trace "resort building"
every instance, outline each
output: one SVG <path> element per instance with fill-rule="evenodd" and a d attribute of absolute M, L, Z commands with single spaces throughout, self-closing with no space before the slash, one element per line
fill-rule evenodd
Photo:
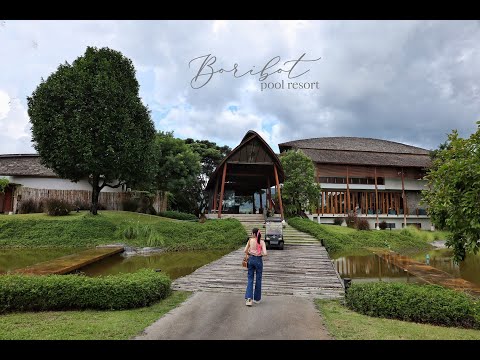
<path fill-rule="evenodd" d="M 380 222 L 385 221 L 390 228 L 400 228 L 406 225 L 415 225 L 424 229 L 431 230 L 431 222 L 427 214 L 425 206 L 421 204 L 421 191 L 425 188 L 426 182 L 423 178 L 430 163 L 429 150 L 386 140 L 354 137 L 322 137 L 286 142 L 279 145 L 280 152 L 300 148 L 315 164 L 317 181 L 321 184 L 321 197 L 315 212 L 308 215 L 312 220 L 327 224 L 333 223 L 335 218 L 339 217 L 343 218 L 352 212 L 367 219 L 372 229 Z"/>
<path fill-rule="evenodd" d="M 2 154 L 0 158 L 0 178 L 6 178 L 9 182 L 8 186 L 0 194 L 0 214 L 16 214 L 20 209 L 22 201 L 31 200 L 38 203 L 48 198 L 62 199 L 74 205 L 81 204 L 85 207 L 90 205 L 92 194 L 92 188 L 87 178 L 75 182 L 61 178 L 52 170 L 43 165 L 39 154 Z M 103 187 L 99 197 L 99 203 L 108 210 L 122 210 L 122 201 L 138 195 L 125 186 L 115 188 Z M 158 211 L 166 211 L 166 197 L 160 194 L 155 197 L 153 206 Z"/>

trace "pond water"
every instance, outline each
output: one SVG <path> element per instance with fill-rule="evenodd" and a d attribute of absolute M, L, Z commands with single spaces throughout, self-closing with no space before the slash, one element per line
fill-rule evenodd
<path fill-rule="evenodd" d="M 409 257 L 420 262 L 426 263 L 426 254 L 428 253 L 430 257 L 429 261 L 429 265 L 446 272 L 454 276 L 471 282 L 480 287 L 480 254 L 475 255 L 471 254 L 467 254 L 466 259 L 458 264 L 454 263 L 452 258 L 453 254 L 453 249 L 437 249 L 426 252 L 421 252 L 414 254 L 409 254 Z"/>
<path fill-rule="evenodd" d="M 359 282 L 392 281 L 401 282 L 422 283 L 422 280 L 389 263 L 374 254 L 368 255 L 357 255 L 340 257 L 334 260 L 334 265 L 342 278 L 351 278 L 355 283 Z"/>
<path fill-rule="evenodd" d="M 134 272 L 142 268 L 160 269 L 164 273 L 168 274 L 172 280 L 190 274 L 198 268 L 220 258 L 231 251 L 227 250 L 209 250 L 207 251 L 187 251 L 169 252 L 153 254 L 146 256 L 137 256 L 125 257 L 120 254 L 115 255 L 85 267 L 79 270 L 89 276 L 95 276 L 130 272 Z"/>
<path fill-rule="evenodd" d="M 382 281 L 396 281 L 403 282 L 422 283 L 422 280 L 397 267 L 373 254 L 368 255 L 358 255 L 344 256 L 334 259 L 334 264 L 341 277 L 352 278 L 355 282 Z M 454 263 L 452 258 L 453 250 L 449 249 L 434 249 L 434 250 L 411 253 L 407 255 L 418 262 L 427 263 L 426 255 L 429 254 L 429 265 L 436 268 L 444 271 L 456 277 L 464 279 L 480 286 L 480 254 L 474 255 L 468 255 L 464 261 L 458 264 Z"/>
<path fill-rule="evenodd" d="M 122 272 L 134 272 L 142 268 L 162 269 L 160 270 L 166 273 L 173 279 L 190 274 L 198 268 L 220 258 L 231 251 L 227 250 L 210 250 L 208 251 L 189 251 L 169 252 L 152 254 L 147 256 L 139 256 L 125 257 L 120 254 L 115 255 L 80 269 L 80 271 L 89 276 L 95 276 L 111 274 L 116 274 Z M 26 267 L 37 263 L 55 259 L 59 257 L 76 253 L 86 249 L 80 248 L 49 248 L 27 249 L 11 248 L 13 249 L 0 249 L 0 274 L 17 269 Z"/>
<path fill-rule="evenodd" d="M 34 249 L 12 248 L 0 249 L 0 273 L 4 273 L 15 269 L 19 269 L 25 267 L 41 262 L 51 260 L 63 256 L 79 252 L 85 249 L 81 248 L 38 248 Z"/>

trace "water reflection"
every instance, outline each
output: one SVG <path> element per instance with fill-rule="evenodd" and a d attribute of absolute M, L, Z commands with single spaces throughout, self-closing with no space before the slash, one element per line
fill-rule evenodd
<path fill-rule="evenodd" d="M 475 255 L 471 254 L 467 254 L 465 260 L 456 265 L 453 261 L 453 249 L 437 249 L 426 252 L 420 252 L 409 255 L 411 258 L 421 262 L 426 263 L 427 255 L 429 256 L 429 262 L 431 266 L 444 271 L 454 276 L 471 282 L 480 287 L 480 254 Z"/>
<path fill-rule="evenodd" d="M 336 268 L 342 278 L 352 278 L 357 282 L 392 281 L 403 282 L 420 283 L 424 281 L 397 267 L 388 261 L 381 258 L 373 254 L 369 255 L 359 256 L 347 256 L 338 258 L 334 260 Z"/>
<path fill-rule="evenodd" d="M 154 254 L 147 256 L 135 256 L 126 258 L 119 254 L 105 259 L 97 263 L 89 265 L 80 270 L 89 276 L 96 276 L 110 274 L 116 274 L 122 272 L 134 272 L 142 268 L 160 269 L 169 275 L 171 279 L 175 279 L 190 274 L 198 268 L 211 262 L 218 259 L 231 251 L 219 250 L 209 251 L 187 251 L 171 252 Z"/>
<path fill-rule="evenodd" d="M 360 282 L 373 281 L 391 281 L 414 282 L 421 282 L 421 280 L 413 276 L 404 270 L 397 267 L 388 261 L 388 259 L 385 260 L 373 254 L 360 256 L 355 255 L 340 257 L 334 260 L 335 265 L 341 277 L 348 277 Z M 461 278 L 480 286 L 480 254 L 474 255 L 467 255 L 466 259 L 458 264 L 453 263 L 453 250 L 449 249 L 436 249 L 434 250 L 410 253 L 409 252 L 408 257 L 425 264 L 446 272 L 457 278 Z"/>

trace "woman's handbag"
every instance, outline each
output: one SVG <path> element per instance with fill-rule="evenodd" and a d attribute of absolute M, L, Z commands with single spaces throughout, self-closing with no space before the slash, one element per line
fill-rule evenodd
<path fill-rule="evenodd" d="M 250 242 L 250 238 L 248 241 L 248 247 L 245 253 L 245 255 L 242 262 L 242 267 L 247 268 L 248 266 L 248 260 L 249 256 L 248 253 Z"/>
<path fill-rule="evenodd" d="M 242 262 L 242 267 L 247 268 L 248 266 L 248 257 L 247 253 L 244 257 L 243 261 Z"/>

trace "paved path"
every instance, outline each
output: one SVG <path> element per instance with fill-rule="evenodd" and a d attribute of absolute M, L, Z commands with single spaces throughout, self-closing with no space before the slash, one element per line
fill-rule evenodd
<path fill-rule="evenodd" d="M 137 340 L 169 340 L 178 339 L 219 340 L 258 339 L 287 340 L 302 339 L 309 340 L 332 339 L 322 323 L 322 319 L 312 300 L 290 296 L 264 296 L 260 304 L 255 304 L 251 307 L 246 307 L 243 297 L 235 294 L 204 292 L 196 292 L 185 303 L 169 312 L 152 325 L 145 329 L 144 333 L 136 337 Z"/>
<path fill-rule="evenodd" d="M 336 299 L 343 298 L 344 294 L 343 284 L 324 247 L 314 238 L 287 226 L 285 233 L 285 250 L 269 250 L 268 255 L 264 260 L 264 269 L 262 285 L 262 302 L 251 307 L 245 306 L 244 296 L 248 273 L 241 266 L 243 255 L 243 247 L 217 260 L 198 269 L 191 274 L 175 280 L 172 285 L 173 290 L 195 291 L 193 295 L 183 304 L 168 313 L 146 329 L 143 334 L 136 337 L 135 339 L 272 339 L 331 339 L 314 304 L 313 298 Z M 254 226 L 262 229 L 261 219 L 248 219 L 242 222 L 248 233 Z"/>
<path fill-rule="evenodd" d="M 269 295 L 293 295 L 312 298 L 333 299 L 343 298 L 344 290 L 341 280 L 325 249 L 318 243 L 307 245 L 285 245 L 284 250 L 268 250 L 268 254 L 264 259 L 264 268 L 262 280 L 262 294 Z M 227 292 L 244 295 L 247 278 L 247 270 L 241 267 L 243 255 L 243 247 L 229 254 L 200 268 L 187 276 L 176 279 L 172 285 L 173 290 Z"/>

